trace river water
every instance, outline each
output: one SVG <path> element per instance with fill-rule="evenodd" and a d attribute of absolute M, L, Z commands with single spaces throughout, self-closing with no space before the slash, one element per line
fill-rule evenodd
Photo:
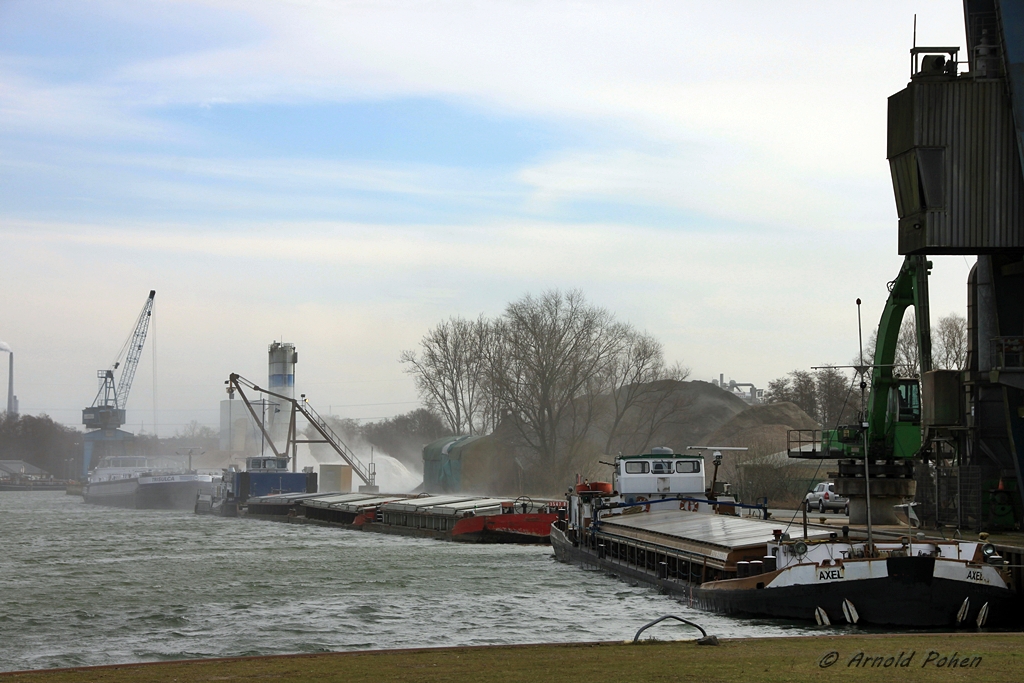
<path fill-rule="evenodd" d="M 598 571 L 586 571 L 556 562 L 548 546 L 472 545 L 277 522 L 197 516 L 189 512 L 124 510 L 85 505 L 80 497 L 60 493 L 5 493 L 0 493 L 1 550 L 0 555 L 0 670 L 64 667 L 190 658 L 410 647 L 608 640 L 625 640 L 649 620 L 668 613 L 690 618 L 720 637 L 799 635 L 821 632 L 809 626 L 738 619 L 699 612 L 651 589 L 629 585 Z M 693 637 L 692 628 L 662 624 L 649 632 L 663 639 Z"/>

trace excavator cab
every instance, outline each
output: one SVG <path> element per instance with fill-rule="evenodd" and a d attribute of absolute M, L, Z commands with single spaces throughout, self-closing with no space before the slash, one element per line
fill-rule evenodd
<path fill-rule="evenodd" d="M 921 406 L 919 381 L 915 378 L 896 379 L 889 390 L 886 414 L 886 433 L 887 451 L 892 453 L 894 458 L 913 458 L 921 449 Z"/>

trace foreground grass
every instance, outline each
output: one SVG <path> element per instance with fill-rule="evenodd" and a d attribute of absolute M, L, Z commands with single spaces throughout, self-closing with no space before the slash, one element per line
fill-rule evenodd
<path fill-rule="evenodd" d="M 824 680 L 837 681 L 1024 681 L 1024 634 L 896 634 L 726 640 L 718 647 L 698 646 L 691 641 L 666 642 L 512 646 L 362 652 L 259 658 L 179 661 L 161 663 L 0 674 L 0 683 L 154 682 L 265 681 L 364 683 L 399 680 L 408 683 L 440 683 L 474 681 L 521 683 L 533 681 L 698 681 L 702 683 L 779 682 Z M 957 667 L 951 664 L 955 652 Z"/>

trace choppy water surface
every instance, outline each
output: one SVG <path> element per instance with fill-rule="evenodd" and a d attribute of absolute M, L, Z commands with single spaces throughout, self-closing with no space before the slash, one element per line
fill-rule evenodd
<path fill-rule="evenodd" d="M 645 622 L 669 612 L 692 619 L 723 637 L 801 635 L 813 630 L 770 622 L 734 619 L 696 611 L 651 589 L 631 586 L 597 571 L 586 571 L 554 561 L 550 547 L 458 544 L 304 525 L 199 516 L 186 512 L 120 510 L 85 505 L 81 498 L 60 493 L 0 493 L 2 529 L 0 624 L 0 670 L 77 666 L 184 658 L 408 647 L 628 639 Z M 662 638 L 690 637 L 687 627 L 658 626 L 655 633 Z"/>

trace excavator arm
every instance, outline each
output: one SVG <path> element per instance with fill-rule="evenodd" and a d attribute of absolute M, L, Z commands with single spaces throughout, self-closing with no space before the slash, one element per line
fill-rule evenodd
<path fill-rule="evenodd" d="M 870 372 L 871 382 L 867 408 L 868 442 L 869 452 L 876 457 L 911 458 L 920 450 L 920 389 L 917 379 L 899 378 L 893 370 L 901 326 L 907 307 L 914 306 L 920 369 L 922 373 L 931 370 L 931 347 L 927 276 L 931 265 L 924 255 L 908 255 L 900 271 L 890 287 L 890 293 L 879 322 L 874 358 Z"/>
<path fill-rule="evenodd" d="M 820 440 L 820 452 L 823 456 L 843 459 L 864 457 L 865 440 L 868 454 L 874 459 L 910 459 L 920 451 L 922 441 L 920 425 L 921 409 L 919 380 L 915 377 L 899 377 L 894 367 L 902 322 L 908 307 L 914 306 L 920 369 L 922 373 L 931 370 L 931 347 L 927 276 L 931 265 L 924 256 L 907 255 L 898 275 L 889 285 L 890 293 L 880 318 L 873 359 L 863 359 L 857 370 L 870 388 L 864 412 L 857 424 L 822 430 Z M 789 450 L 792 457 L 806 457 L 798 430 L 795 442 L 791 433 Z M 818 452 L 813 445 L 809 453 Z"/>

